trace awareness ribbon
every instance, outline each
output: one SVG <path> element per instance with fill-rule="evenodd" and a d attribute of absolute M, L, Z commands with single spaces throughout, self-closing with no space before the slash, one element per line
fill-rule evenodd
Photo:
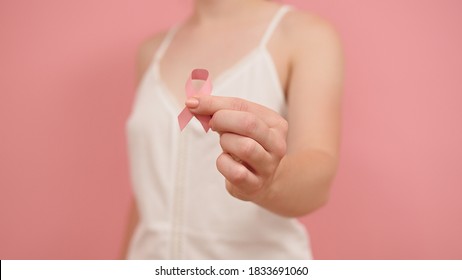
<path fill-rule="evenodd" d="M 190 77 L 186 81 L 185 89 L 187 98 L 195 96 L 203 96 L 210 95 L 212 91 L 212 86 L 209 75 L 208 71 L 204 69 L 194 69 L 191 73 Z M 195 114 L 191 113 L 189 109 L 185 107 L 178 116 L 178 120 L 181 132 L 185 127 L 189 123 L 193 116 L 197 118 L 206 132 L 210 129 L 209 122 L 212 116 Z M 192 84 L 192 80 L 202 80 L 205 82 L 199 90 L 195 89 Z"/>

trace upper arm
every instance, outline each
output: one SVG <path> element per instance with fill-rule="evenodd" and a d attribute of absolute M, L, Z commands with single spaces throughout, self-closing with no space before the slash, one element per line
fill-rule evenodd
<path fill-rule="evenodd" d="M 288 154 L 310 149 L 318 150 L 337 158 L 340 134 L 340 111 L 343 80 L 343 54 L 339 36 L 334 27 L 324 20 L 316 16 L 309 16 L 303 13 L 293 16 L 290 23 L 293 27 L 289 39 L 293 46 L 288 89 L 288 119 L 289 125 L 288 140 Z"/>
<path fill-rule="evenodd" d="M 136 58 L 136 84 L 138 84 L 149 66 L 153 58 L 155 52 L 160 45 L 166 33 L 162 32 L 145 39 L 138 47 Z"/>

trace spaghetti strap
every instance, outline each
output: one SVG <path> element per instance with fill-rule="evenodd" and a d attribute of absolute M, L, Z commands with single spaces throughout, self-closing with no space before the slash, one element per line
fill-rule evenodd
<path fill-rule="evenodd" d="M 278 24 L 282 18 L 288 11 L 292 9 L 292 6 L 288 5 L 282 5 L 284 6 L 280 7 L 274 16 L 267 28 L 264 34 L 260 43 L 260 47 L 265 47 L 272 35 Z"/>
<path fill-rule="evenodd" d="M 157 65 L 164 55 L 170 44 L 180 25 L 180 23 L 177 23 L 168 30 L 168 31 L 154 55 L 154 63 Z"/>
<path fill-rule="evenodd" d="M 160 79 L 160 68 L 159 64 L 161 59 L 162 59 L 170 44 L 174 36 L 179 28 L 181 24 L 182 23 L 177 23 L 170 28 L 159 46 L 156 51 L 153 58 L 151 65 L 154 75 L 155 79 Z"/>

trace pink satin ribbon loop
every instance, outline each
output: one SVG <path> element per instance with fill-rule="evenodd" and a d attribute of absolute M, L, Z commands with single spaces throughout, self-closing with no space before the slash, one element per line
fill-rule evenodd
<path fill-rule="evenodd" d="M 195 69 L 191 72 L 191 76 L 187 79 L 185 87 L 186 94 L 187 98 L 195 96 L 203 96 L 210 95 L 212 91 L 212 84 L 210 80 L 209 73 L 206 69 Z M 178 116 L 178 120 L 181 132 L 183 130 L 193 117 L 196 117 L 200 122 L 206 133 L 210 129 L 209 122 L 211 120 L 211 116 L 194 114 L 186 107 L 185 107 Z M 205 82 L 199 90 L 195 89 L 192 84 L 192 80 L 202 80 Z"/>

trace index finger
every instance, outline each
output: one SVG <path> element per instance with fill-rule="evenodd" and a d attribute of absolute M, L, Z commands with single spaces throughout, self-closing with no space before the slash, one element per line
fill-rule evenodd
<path fill-rule="evenodd" d="M 280 125 L 281 121 L 281 116 L 276 112 L 266 107 L 253 102 L 248 101 L 243 99 L 234 97 L 212 96 L 196 96 L 192 98 L 199 102 L 188 102 L 191 100 L 189 98 L 185 105 L 189 108 L 192 113 L 204 115 L 212 115 L 216 112 L 220 110 L 231 110 L 249 112 L 254 114 L 258 117 L 262 119 L 269 127 L 275 127 Z"/>

